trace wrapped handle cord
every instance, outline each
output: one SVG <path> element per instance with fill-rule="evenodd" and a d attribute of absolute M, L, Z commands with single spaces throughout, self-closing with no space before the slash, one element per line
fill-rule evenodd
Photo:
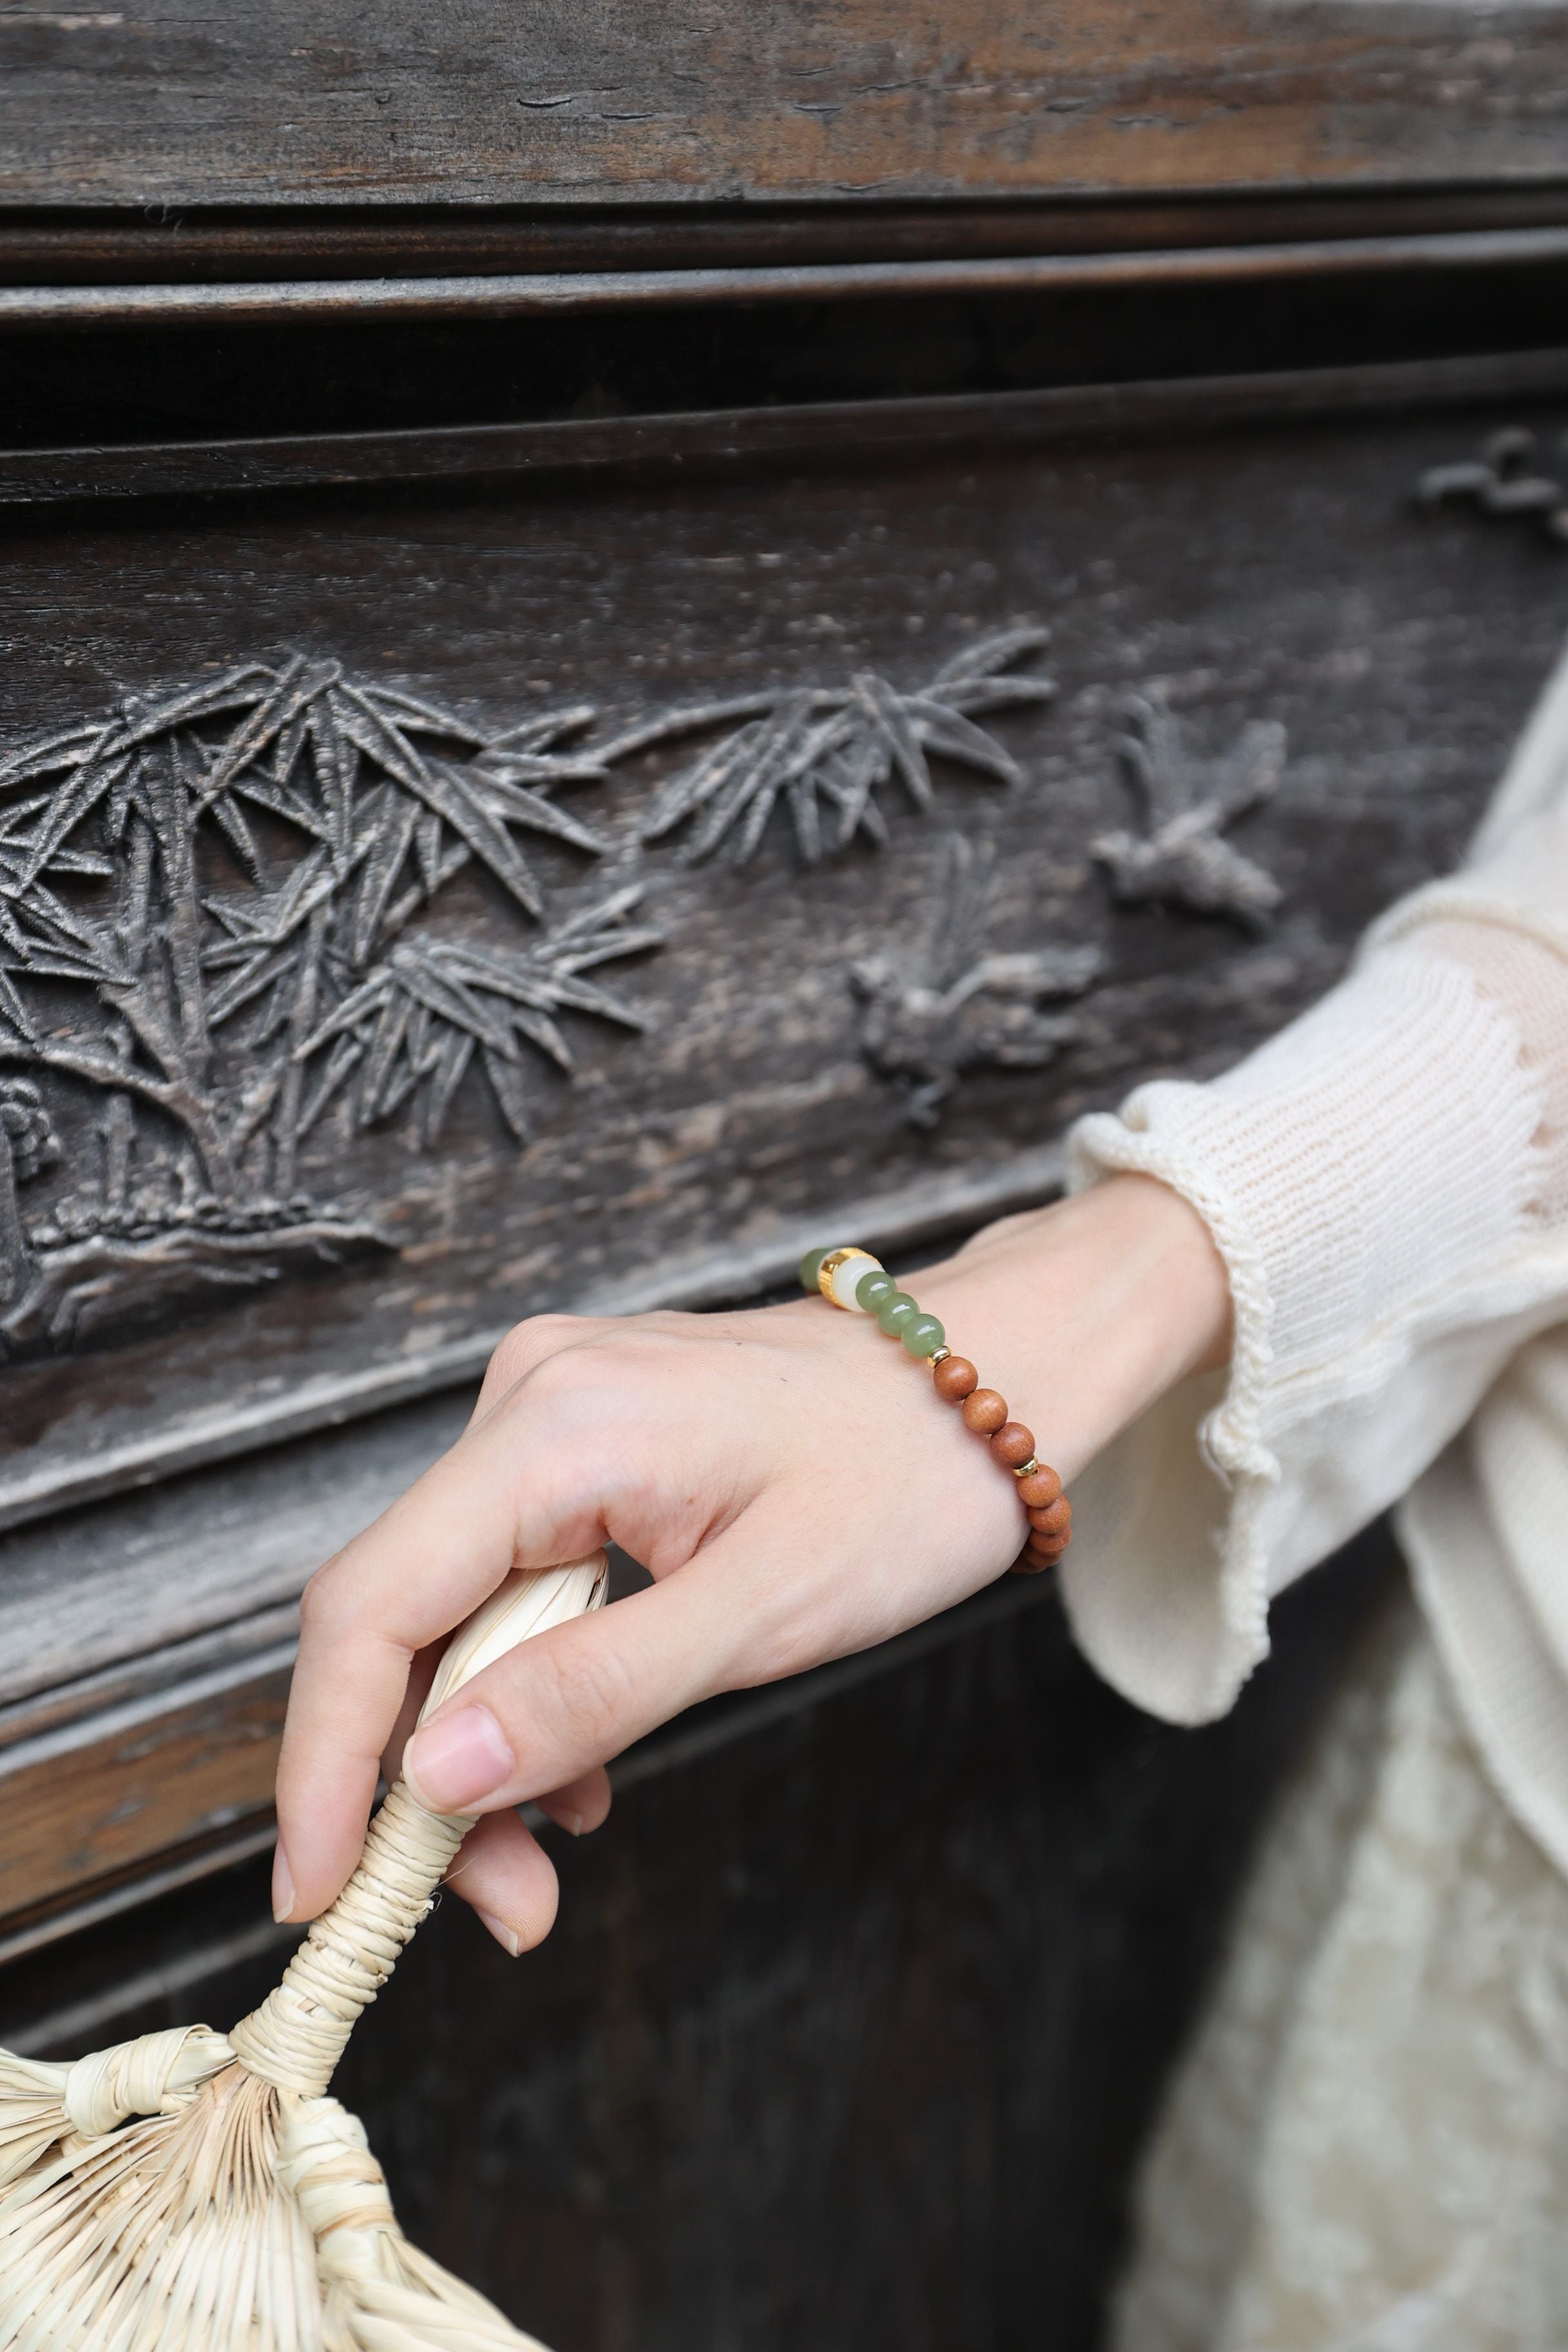
<path fill-rule="evenodd" d="M 275 1990 L 227 2037 L 233 2051 L 251 2074 L 285 2090 L 310 2096 L 324 2093 L 358 2017 L 391 1976 L 400 1954 L 432 1906 L 436 1891 L 472 1822 L 471 1817 L 433 1814 L 416 1802 L 400 1778 L 371 1824 L 360 1863 L 342 1894 L 309 1931 Z M 600 1605 L 605 1594 L 606 1563 L 603 1552 L 566 1567 L 513 1577 L 452 1639 L 421 1714 L 421 1721 L 475 1674 L 527 1638 Z"/>

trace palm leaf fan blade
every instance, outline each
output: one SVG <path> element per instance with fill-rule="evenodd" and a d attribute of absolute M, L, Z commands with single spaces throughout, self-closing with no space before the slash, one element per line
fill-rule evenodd
<path fill-rule="evenodd" d="M 422 1919 L 470 1822 L 423 1811 L 399 1780 L 370 1827 L 361 1864 L 338 1900 L 310 1928 L 274 1992 L 226 2037 L 197 2025 L 149 2035 L 63 2065 L 0 2052 L 0 2343 L 38 2352 L 540 2352 L 533 2340 L 404 2238 L 363 2128 L 326 2090 L 351 2032 Z M 515 1572 L 448 1645 L 425 1712 L 518 1643 L 600 1604 L 606 1560 L 599 1553 L 553 1569 Z"/>

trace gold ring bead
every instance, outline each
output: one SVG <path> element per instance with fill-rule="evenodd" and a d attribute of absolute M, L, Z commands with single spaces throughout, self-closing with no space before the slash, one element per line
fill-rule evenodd
<path fill-rule="evenodd" d="M 798 1267 L 802 1288 L 841 1308 L 872 1317 L 884 1335 L 899 1339 L 908 1353 L 930 1367 L 938 1397 L 958 1408 L 968 1429 L 985 1440 L 994 1459 L 1013 1475 L 1029 1522 L 1029 1533 L 1013 1571 L 1034 1574 L 1059 1562 L 1070 1540 L 1071 1509 L 1057 1473 L 1038 1459 L 1032 1431 L 1013 1418 L 1000 1392 L 981 1386 L 975 1366 L 952 1350 L 941 1320 L 922 1310 L 872 1255 L 855 1244 L 808 1251 Z"/>

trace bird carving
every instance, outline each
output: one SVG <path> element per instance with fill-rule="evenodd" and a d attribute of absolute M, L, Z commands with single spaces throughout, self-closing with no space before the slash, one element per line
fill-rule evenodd
<path fill-rule="evenodd" d="M 1156 689 L 1126 704 L 1126 728 L 1114 745 L 1125 774 L 1144 812 L 1145 830 L 1140 835 L 1123 829 L 1102 834 L 1090 844 L 1093 856 L 1109 870 L 1112 893 L 1121 903 L 1155 902 L 1182 907 L 1194 913 L 1226 917 L 1248 929 L 1263 929 L 1282 898 L 1281 887 L 1268 871 L 1226 839 L 1227 826 L 1273 796 L 1285 765 L 1288 735 L 1278 720 L 1254 721 L 1244 727 L 1228 751 L 1215 759 L 1202 759 L 1190 749 L 1181 722 Z"/>
<path fill-rule="evenodd" d="M 1002 951 L 988 947 L 994 845 L 951 835 L 944 846 L 942 885 L 921 938 L 909 950 L 893 950 L 859 961 L 851 969 L 851 983 L 861 1003 L 860 1040 L 867 1062 L 901 1097 L 906 1118 L 917 1127 L 931 1127 L 965 1073 L 977 1067 L 1039 1068 L 1051 1061 L 1080 1034 L 1080 1019 L 1068 1010 L 1043 1011 L 1044 1004 L 1080 995 L 1101 969 L 1101 951 L 1092 945 Z"/>

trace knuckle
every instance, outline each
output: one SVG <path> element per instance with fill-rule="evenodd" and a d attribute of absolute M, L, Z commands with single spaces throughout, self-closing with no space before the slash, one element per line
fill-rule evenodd
<path fill-rule="evenodd" d="M 507 1389 L 526 1376 L 540 1361 L 563 1344 L 567 1318 L 545 1314 L 526 1319 L 509 1329 L 491 1355 L 487 1370 L 487 1385 Z"/>
<path fill-rule="evenodd" d="M 337 1562 L 331 1559 L 313 1573 L 304 1586 L 300 1601 L 300 1614 L 302 1633 L 318 1634 L 330 1627 L 337 1615 L 337 1587 L 339 1580 L 335 1572 Z"/>
<path fill-rule="evenodd" d="M 584 1643 L 565 1652 L 549 1650 L 540 1661 L 550 1677 L 551 1709 L 564 1738 L 573 1745 L 596 1749 L 615 1743 L 626 1721 L 634 1685 L 624 1663 L 616 1654 L 597 1643 Z"/>
<path fill-rule="evenodd" d="M 528 1375 L 527 1389 L 530 1401 L 534 1404 L 600 1400 L 625 1388 L 628 1370 L 626 1346 L 616 1337 L 595 1337 L 552 1353 L 538 1361 Z"/>

